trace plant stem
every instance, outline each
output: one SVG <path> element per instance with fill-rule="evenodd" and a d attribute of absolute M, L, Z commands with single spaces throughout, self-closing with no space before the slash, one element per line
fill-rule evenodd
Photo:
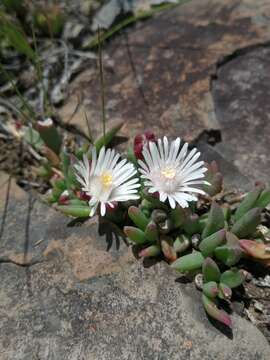
<path fill-rule="evenodd" d="M 106 122 L 105 103 L 105 95 L 104 76 L 103 65 L 102 52 L 101 37 L 100 28 L 98 28 L 98 53 L 99 69 L 100 75 L 99 73 L 100 81 L 101 98 L 102 114 L 103 134 L 104 139 L 105 139 L 106 129 Z"/>

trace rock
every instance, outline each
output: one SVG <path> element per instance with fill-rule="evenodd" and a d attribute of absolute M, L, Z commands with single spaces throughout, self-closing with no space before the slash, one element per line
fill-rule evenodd
<path fill-rule="evenodd" d="M 106 104 L 110 104 L 107 109 L 108 126 L 119 118 L 126 121 L 126 126 L 121 130 L 124 136 L 130 137 L 146 128 L 150 128 L 159 135 L 180 136 L 191 142 L 206 130 L 222 128 L 217 119 L 211 88 L 213 79 L 217 73 L 217 64 L 228 56 L 234 54 L 236 50 L 258 45 L 268 41 L 270 33 L 269 26 L 270 2 L 263 0 L 254 1 L 244 0 L 236 2 L 232 0 L 202 0 L 189 2 L 159 14 L 113 39 L 105 50 L 112 61 L 104 60 Z M 85 98 L 84 106 L 92 125 L 93 135 L 101 131 L 101 117 L 100 94 L 98 72 L 90 69 L 80 74 L 71 85 L 70 99 Z M 68 100 L 60 112 L 68 122 L 73 107 L 69 107 Z M 71 122 L 88 131 L 83 117 L 78 114 Z"/>
<path fill-rule="evenodd" d="M 265 338 L 252 324 L 236 315 L 233 316 L 233 334 L 221 332 L 208 321 L 199 300 L 200 293 L 195 290 L 192 285 L 184 285 L 174 281 L 176 277 L 165 264 L 158 264 L 147 269 L 139 263 L 124 268 L 122 272 L 95 277 L 84 281 L 63 281 L 63 275 L 68 265 L 61 253 L 57 253 L 50 260 L 25 268 L 11 264 L 1 264 L 1 282 L 0 299 L 1 311 L 0 318 L 1 340 L 0 347 L 2 359 L 20 360 L 37 358 L 41 360 L 50 359 L 64 360 L 91 359 L 128 359 L 132 360 L 147 359 L 168 359 L 172 360 L 189 358 L 196 359 L 233 359 L 265 360 L 269 359 L 270 349 Z"/>
<path fill-rule="evenodd" d="M 221 125 L 223 144 L 216 146 L 225 156 L 229 160 L 235 164 L 244 175 L 248 176 L 251 180 L 269 181 L 270 171 L 269 145 L 270 139 L 270 129 L 269 125 L 270 117 L 270 104 L 268 100 L 270 96 L 270 63 L 268 60 L 270 56 L 270 49 L 265 46 L 260 46 L 245 49 L 238 53 L 234 54 L 220 65 L 217 73 L 217 77 L 213 82 L 213 93 L 216 111 L 217 116 Z"/>
<path fill-rule="evenodd" d="M 70 265 L 69 270 L 69 274 L 70 278 L 76 278 L 82 280 L 96 276 L 113 272 L 121 271 L 124 264 L 132 264 L 135 260 L 130 248 L 125 244 L 121 231 L 116 226 L 104 221 L 99 222 L 97 217 L 80 224 L 73 221 L 37 200 L 33 196 L 25 194 L 24 201 L 17 201 L 11 193 L 5 213 L 5 222 L 3 230 L 3 235 L 0 245 L 0 263 L 11 263 L 24 266 L 30 266 L 44 262 L 57 254 L 66 259 Z M 0 214 L 3 215 L 4 211 L 4 205 L 0 198 Z"/>

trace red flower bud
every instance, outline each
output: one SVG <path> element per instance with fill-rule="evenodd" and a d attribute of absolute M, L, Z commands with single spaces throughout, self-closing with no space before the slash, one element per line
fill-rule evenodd
<path fill-rule="evenodd" d="M 85 193 L 87 192 L 80 191 L 76 191 L 76 196 L 81 200 L 86 201 L 90 201 L 91 197 L 90 196 Z"/>
<path fill-rule="evenodd" d="M 151 142 L 156 142 L 155 134 L 150 131 L 146 131 L 142 134 L 139 134 L 135 136 L 134 143 L 134 152 L 137 159 L 143 159 L 142 151 L 143 151 L 144 146 L 148 145 L 150 141 Z"/>

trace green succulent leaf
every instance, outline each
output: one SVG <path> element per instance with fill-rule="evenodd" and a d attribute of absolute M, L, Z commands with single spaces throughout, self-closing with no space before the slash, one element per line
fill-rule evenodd
<path fill-rule="evenodd" d="M 146 243 L 147 241 L 145 234 L 141 229 L 135 227 L 127 226 L 125 227 L 124 228 L 124 232 L 129 239 L 134 243 L 138 245 L 141 245 Z"/>
<path fill-rule="evenodd" d="M 139 252 L 139 257 L 155 257 L 161 254 L 161 250 L 160 246 L 156 245 L 152 245 L 144 249 Z"/>
<path fill-rule="evenodd" d="M 177 259 L 177 254 L 175 250 L 171 244 L 172 241 L 169 240 L 171 240 L 169 237 L 167 241 L 167 237 L 163 236 L 161 239 L 161 248 L 163 253 L 165 257 L 168 261 L 173 262 Z"/>
<path fill-rule="evenodd" d="M 150 220 L 150 219 L 145 216 L 145 215 L 138 207 L 134 206 L 130 206 L 128 210 L 128 214 L 130 218 L 134 223 L 137 227 L 144 231 L 146 228 Z"/>
<path fill-rule="evenodd" d="M 249 210 L 253 208 L 262 191 L 262 189 L 261 187 L 257 187 L 256 189 L 248 193 L 238 207 L 235 213 L 234 217 L 235 221 L 237 221 L 242 218 L 242 216 L 246 214 Z"/>
<path fill-rule="evenodd" d="M 178 271 L 183 273 L 193 271 L 201 268 L 202 264 L 203 264 L 204 258 L 201 252 L 195 251 L 193 253 L 183 256 L 178 259 L 173 263 L 171 265 L 172 268 L 177 270 Z"/>
<path fill-rule="evenodd" d="M 203 278 L 204 282 L 206 283 L 212 281 L 219 282 L 220 276 L 221 274 L 218 266 L 215 262 L 214 260 L 209 257 L 205 259 L 202 266 Z"/>
<path fill-rule="evenodd" d="M 180 207 L 176 207 L 176 208 L 172 210 L 171 209 L 170 218 L 174 226 L 174 228 L 178 228 L 182 226 L 184 224 L 186 220 L 187 214 L 186 210 Z"/>
<path fill-rule="evenodd" d="M 55 154 L 59 155 L 61 148 L 62 143 L 62 139 L 55 125 L 51 119 L 48 119 L 44 121 L 38 121 L 37 124 L 37 131 L 39 132 L 40 136 L 47 147 L 51 149 Z"/>
<path fill-rule="evenodd" d="M 226 265 L 229 266 L 229 267 L 234 265 L 239 262 L 240 259 L 242 258 L 243 252 L 239 246 L 232 246 L 224 245 L 216 248 L 214 252 L 216 258 L 221 261 Z"/>
<path fill-rule="evenodd" d="M 192 214 L 190 215 L 189 215 L 183 225 L 183 228 L 186 233 L 187 234 L 191 236 L 195 234 L 200 232 L 199 216 L 196 214 Z"/>
<path fill-rule="evenodd" d="M 89 206 L 77 205 L 59 205 L 55 208 L 65 214 L 73 217 L 80 217 L 82 218 L 89 217 L 90 211 L 90 210 Z"/>
<path fill-rule="evenodd" d="M 221 274 L 220 281 L 220 283 L 222 283 L 226 285 L 231 288 L 231 289 L 239 286 L 244 282 L 245 278 L 245 277 L 242 271 L 234 268 L 229 270 L 228 270 Z"/>
<path fill-rule="evenodd" d="M 210 210 L 207 223 L 202 233 L 202 239 L 203 239 L 211 235 L 219 230 L 224 228 L 225 221 L 224 220 L 224 215 L 221 207 L 215 202 L 213 202 Z"/>
<path fill-rule="evenodd" d="M 207 314 L 214 319 L 224 324 L 229 327 L 232 327 L 232 322 L 230 316 L 224 311 L 218 308 L 215 302 L 210 299 L 204 294 L 203 293 L 202 298 L 203 305 Z"/>
<path fill-rule="evenodd" d="M 215 281 L 211 281 L 206 283 L 203 285 L 203 294 L 207 296 L 207 297 L 212 299 L 216 297 L 217 296 L 219 291 L 217 283 Z"/>
<path fill-rule="evenodd" d="M 255 203 L 254 207 L 258 207 L 263 209 L 269 205 L 270 203 L 270 188 L 263 190 L 258 198 Z"/>
<path fill-rule="evenodd" d="M 231 288 L 226 285 L 227 284 L 221 283 L 219 285 L 219 289 L 218 296 L 220 299 L 229 300 L 230 300 L 231 296 L 232 296 L 232 292 Z"/>
<path fill-rule="evenodd" d="M 145 230 L 145 236 L 149 242 L 154 243 L 158 241 L 159 235 L 158 229 L 156 223 L 152 221 L 150 221 Z"/>
<path fill-rule="evenodd" d="M 173 246 L 176 252 L 179 253 L 184 252 L 189 247 L 191 243 L 189 239 L 186 235 L 182 234 L 175 239 Z"/>
<path fill-rule="evenodd" d="M 223 229 L 222 229 L 203 239 L 199 245 L 199 248 L 202 253 L 205 257 L 213 255 L 215 248 L 225 243 L 226 239 L 226 231 Z"/>
<path fill-rule="evenodd" d="M 236 236 L 240 238 L 244 238 L 254 233 L 261 220 L 261 209 L 259 208 L 253 208 L 243 215 L 233 226 L 231 230 L 231 232 L 235 234 Z"/>

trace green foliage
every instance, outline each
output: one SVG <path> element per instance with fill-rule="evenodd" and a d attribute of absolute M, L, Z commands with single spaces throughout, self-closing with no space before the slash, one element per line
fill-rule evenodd
<path fill-rule="evenodd" d="M 193 253 L 183 256 L 176 260 L 171 266 L 172 268 L 177 270 L 178 271 L 183 273 L 192 271 L 200 269 L 203 263 L 204 259 L 203 255 L 199 252 L 198 251 L 194 251 Z"/>
<path fill-rule="evenodd" d="M 35 62 L 37 57 L 35 52 L 30 45 L 26 36 L 24 32 L 20 26 L 13 21 L 8 18 L 4 13 L 0 12 L 0 18 L 1 24 L 0 29 L 0 33 L 8 39 L 10 45 L 20 54 L 24 55 L 31 61 Z"/>
<path fill-rule="evenodd" d="M 202 233 L 202 237 L 203 239 L 218 231 L 219 230 L 224 228 L 225 223 L 224 218 L 224 214 L 220 206 L 215 202 L 213 202 L 210 210 L 207 223 Z"/>

